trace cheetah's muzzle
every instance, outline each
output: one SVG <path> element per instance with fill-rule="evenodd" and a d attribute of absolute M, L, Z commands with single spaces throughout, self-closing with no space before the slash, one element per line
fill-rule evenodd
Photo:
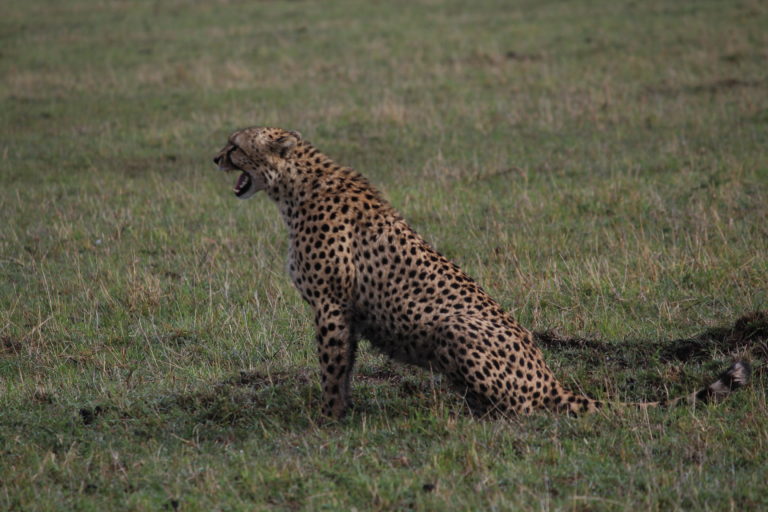
<path fill-rule="evenodd" d="M 257 191 L 253 177 L 248 171 L 241 169 L 232 162 L 232 154 L 237 148 L 233 145 L 229 145 L 216 156 L 213 160 L 219 169 L 228 173 L 234 171 L 240 171 L 240 174 L 235 182 L 233 189 L 235 196 L 241 199 L 246 199 L 252 196 Z"/>

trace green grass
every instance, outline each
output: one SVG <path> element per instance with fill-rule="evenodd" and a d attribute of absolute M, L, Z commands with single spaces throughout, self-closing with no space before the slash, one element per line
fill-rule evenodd
<path fill-rule="evenodd" d="M 768 335 L 763 322 L 730 329 L 737 317 L 768 308 L 768 10 L 758 1 L 612 2 L 356 2 L 110 2 L 91 0 L 32 2 L 6 0 L 0 26 L 0 508 L 14 510 L 260 510 L 264 509 L 393 510 L 754 510 L 768 507 L 768 416 L 765 365 Z M 720 405 L 574 419 L 543 414 L 510 420 L 475 420 L 437 376 L 390 363 L 364 345 L 353 390 L 357 408 L 342 424 L 322 424 L 310 312 L 292 288 L 284 268 L 287 236 L 275 208 L 264 196 L 242 203 L 231 196 L 231 178 L 214 171 L 211 159 L 233 129 L 256 124 L 297 129 L 326 153 L 366 174 L 428 240 L 482 283 L 523 324 L 538 331 L 558 330 L 544 346 L 547 359 L 565 384 L 598 397 L 631 400 L 659 398 L 692 390 L 737 357 L 748 357 L 757 368 L 752 386 Z"/>

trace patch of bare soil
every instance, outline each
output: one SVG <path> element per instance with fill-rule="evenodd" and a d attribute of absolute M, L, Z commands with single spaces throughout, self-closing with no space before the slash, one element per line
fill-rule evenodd
<path fill-rule="evenodd" d="M 217 387 L 244 386 L 256 389 L 269 386 L 270 387 L 285 385 L 305 385 L 310 384 L 310 378 L 305 372 L 292 372 L 282 371 L 267 373 L 255 371 L 251 372 L 241 371 L 239 375 L 217 385 Z"/>
<path fill-rule="evenodd" d="M 673 96 L 677 96 L 683 94 L 714 94 L 739 89 L 765 87 L 765 82 L 758 80 L 748 80 L 732 77 L 728 77 L 707 82 L 698 83 L 682 86 L 650 86 L 645 88 L 645 92 L 652 95 Z"/>
<path fill-rule="evenodd" d="M 12 354 L 16 355 L 20 353 L 22 349 L 22 342 L 8 336 L 0 337 L 0 354 Z"/>

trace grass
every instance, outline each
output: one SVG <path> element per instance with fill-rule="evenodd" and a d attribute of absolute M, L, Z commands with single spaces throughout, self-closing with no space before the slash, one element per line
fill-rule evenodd
<path fill-rule="evenodd" d="M 768 440 L 765 317 L 737 318 L 768 309 L 768 46 L 766 5 L 758 1 L 596 2 L 421 2 L 27 2 L 8 0 L 0 24 L 0 504 L 4 510 L 251 510 L 255 509 L 576 510 L 760 509 L 768 506 Z M 752 387 L 716 406 L 571 419 L 544 414 L 501 421 L 475 420 L 438 377 L 390 363 L 364 347 L 354 385 L 355 411 L 343 424 L 321 424 L 311 317 L 283 271 L 287 236 L 275 209 L 265 197 L 239 203 L 209 161 L 231 131 L 254 123 L 297 129 L 327 153 L 365 173 L 427 239 L 481 282 L 523 324 L 539 332 L 548 361 L 567 386 L 604 398 L 637 400 L 676 395 L 702 384 L 736 357 L 748 357 L 757 369 Z"/>

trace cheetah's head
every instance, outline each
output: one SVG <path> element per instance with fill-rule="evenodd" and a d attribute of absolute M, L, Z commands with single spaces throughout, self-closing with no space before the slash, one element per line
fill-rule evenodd
<path fill-rule="evenodd" d="M 228 142 L 213 160 L 220 170 L 229 171 L 242 171 L 234 185 L 234 194 L 241 199 L 247 199 L 251 197 L 257 192 L 265 189 L 272 185 L 283 165 L 291 155 L 294 149 L 301 140 L 300 132 L 283 130 L 279 128 L 252 127 L 237 131 L 229 137 Z"/>

